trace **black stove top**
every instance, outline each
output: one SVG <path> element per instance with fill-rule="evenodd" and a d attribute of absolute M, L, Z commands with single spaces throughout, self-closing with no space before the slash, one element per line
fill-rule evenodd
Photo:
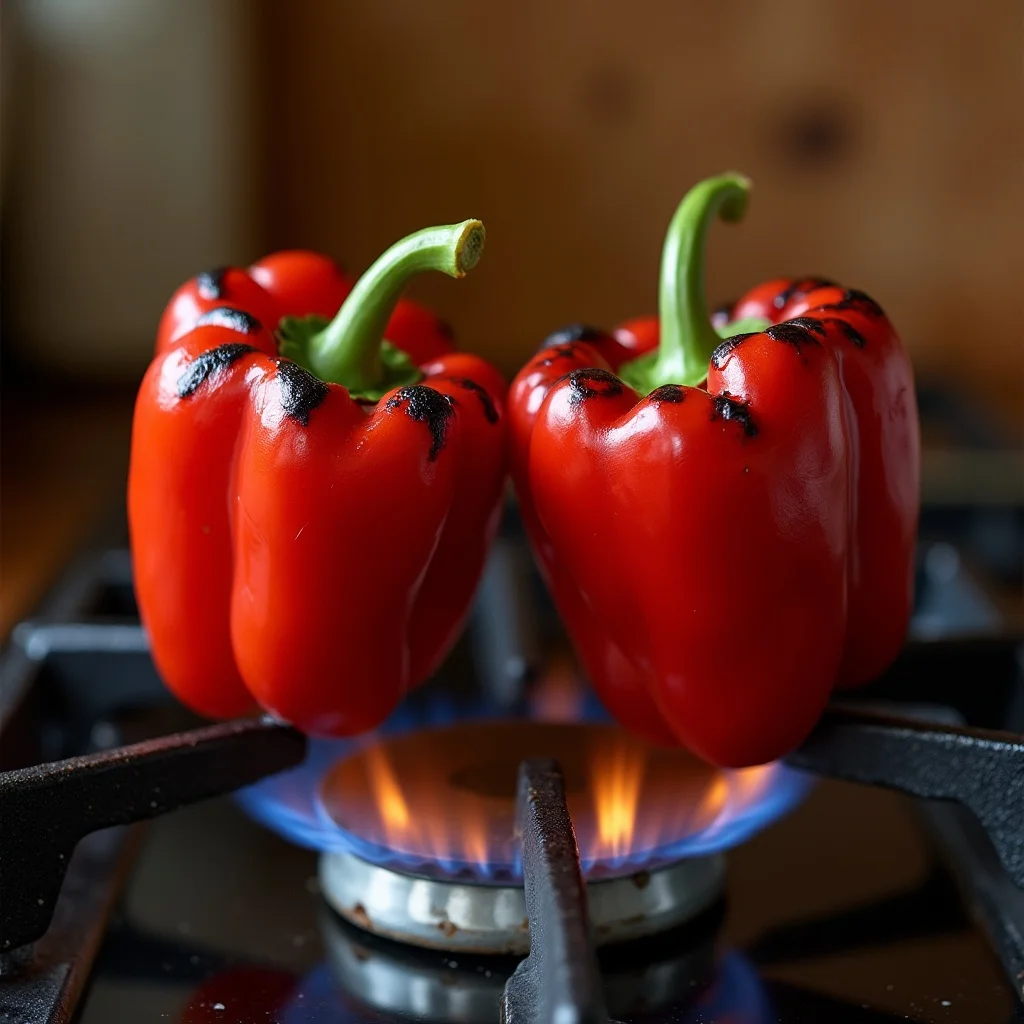
<path fill-rule="evenodd" d="M 1024 1019 L 991 946 L 972 921 L 922 822 L 900 795 L 838 782 L 823 782 L 795 814 L 729 854 L 726 902 L 678 934 L 602 952 L 607 1010 L 621 1021 L 719 1024 L 917 1021 L 981 1024 Z M 503 983 L 516 962 L 425 951 L 375 938 L 347 924 L 327 908 L 317 890 L 317 856 L 285 842 L 249 820 L 230 799 L 217 799 L 159 819 L 147 827 L 82 1000 L 81 1023 L 180 1021 L 368 1024 L 380 1021 L 497 1021 Z"/>
<path fill-rule="evenodd" d="M 1019 821 L 999 819 L 1020 797 L 1024 781 L 1012 766 L 997 789 L 965 785 L 983 759 L 1024 752 L 1007 742 L 943 732 L 937 721 L 1020 731 L 1024 700 L 1017 639 L 950 642 L 906 663 L 861 699 L 904 715 L 900 725 L 841 709 L 793 762 L 829 774 L 961 799 L 983 813 L 988 831 L 955 802 L 924 802 L 875 786 L 823 778 L 797 810 L 727 853 L 725 895 L 693 920 L 669 933 L 593 950 L 556 767 L 528 761 L 519 804 L 533 952 L 528 960 L 425 950 L 369 934 L 333 913 L 318 889 L 318 856 L 254 822 L 234 796 L 220 796 L 164 814 L 179 803 L 227 790 L 296 761 L 288 730 L 267 722 L 225 728 L 200 742 L 167 740 L 160 756 L 179 757 L 182 746 L 204 765 L 191 793 L 167 793 L 115 820 L 153 819 L 92 832 L 70 855 L 53 922 L 40 940 L 0 956 L 0 1022 L 261 1022 L 283 1024 L 404 1021 L 732 1024 L 916 1021 L 979 1024 L 1024 1020 L 1024 890 L 1011 880 L 1023 867 Z M 59 587 L 37 621 L 20 627 L 4 656 L 0 756 L 8 770 L 194 728 L 199 724 L 171 702 L 157 681 L 134 611 L 127 554 L 116 551 L 89 558 Z M 470 630 L 440 683 L 454 694 L 485 686 L 492 700 L 512 711 L 542 654 L 554 642 L 542 591 L 513 586 L 517 548 L 499 545 Z M 923 551 L 918 631 L 931 635 L 998 626 L 998 617 L 947 547 Z M 43 776 L 21 830 L 9 815 L 2 824 L 0 899 L 9 897 L 11 877 L 47 876 L 31 844 L 50 802 L 76 802 L 85 821 L 111 796 L 110 788 L 70 792 Z M 121 803 L 157 760 L 148 747 L 138 763 L 121 754 L 88 769 L 100 777 L 119 761 Z M 223 743 L 237 750 L 233 760 L 219 762 L 215 750 Z M 916 735 L 911 714 L 927 716 L 932 724 Z M 259 733 L 277 733 L 277 753 Z M 864 765 L 885 765 L 877 778 Z"/>

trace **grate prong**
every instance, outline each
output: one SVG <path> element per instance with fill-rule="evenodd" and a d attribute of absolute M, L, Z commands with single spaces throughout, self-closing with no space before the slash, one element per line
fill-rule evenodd
<path fill-rule="evenodd" d="M 1024 736 L 993 730 L 947 726 L 850 707 L 837 706 L 828 709 L 807 741 L 786 760 L 790 765 L 828 777 L 890 788 L 925 799 L 954 801 L 966 807 L 982 824 L 1004 867 L 1017 886 L 1024 889 Z"/>
<path fill-rule="evenodd" d="M 522 836 L 524 884 L 530 935 L 531 951 L 506 984 L 503 999 L 503 1024 L 609 1024 L 595 949 L 591 939 L 586 896 L 576 839 L 566 801 L 563 775 L 555 760 L 538 759 L 522 762 L 519 772 L 517 803 L 518 825 Z"/>
<path fill-rule="evenodd" d="M 234 791 L 265 776 L 300 763 L 305 758 L 306 740 L 298 731 L 266 717 L 227 722 L 154 739 L 117 749 L 0 773 L 0 953 L 42 937 L 50 923 L 71 854 L 80 839 L 98 829 L 149 819 L 190 803 Z"/>

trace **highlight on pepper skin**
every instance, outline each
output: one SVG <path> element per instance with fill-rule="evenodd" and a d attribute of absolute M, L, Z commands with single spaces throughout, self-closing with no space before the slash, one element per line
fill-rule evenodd
<path fill-rule="evenodd" d="M 199 274 L 176 291 L 161 320 L 154 357 L 136 398 L 127 507 L 137 596 L 157 668 L 171 690 L 194 711 L 217 718 L 245 714 L 258 706 L 313 734 L 348 735 L 378 726 L 407 692 L 434 672 L 459 635 L 496 529 L 505 478 L 505 384 L 497 370 L 475 355 L 453 350 L 450 329 L 435 315 L 401 297 L 410 278 L 432 270 L 458 279 L 473 269 L 483 252 L 484 225 L 472 220 L 417 232 L 393 245 L 354 283 L 329 258 L 306 251 L 277 252 L 246 270 L 229 268 Z"/>
<path fill-rule="evenodd" d="M 835 687 L 858 686 L 878 676 L 897 656 L 909 623 L 919 500 L 919 431 L 911 366 L 898 336 L 879 305 L 864 293 L 819 278 L 773 279 L 709 316 L 704 295 L 703 247 L 714 217 L 736 222 L 744 215 L 750 184 L 741 175 L 727 174 L 701 182 L 682 200 L 665 237 L 659 285 L 659 316 L 631 320 L 611 332 L 576 326 L 554 333 L 512 382 L 509 394 L 511 469 L 526 528 L 539 566 L 591 681 L 607 706 L 626 726 L 657 742 L 681 743 L 705 759 L 724 766 L 750 766 L 783 756 L 808 736 Z"/>

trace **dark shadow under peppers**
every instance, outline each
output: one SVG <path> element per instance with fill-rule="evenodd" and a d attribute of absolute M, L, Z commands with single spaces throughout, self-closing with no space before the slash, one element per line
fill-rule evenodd
<path fill-rule="evenodd" d="M 904 640 L 911 609 L 912 566 L 919 507 L 919 431 L 911 366 L 891 323 L 870 297 L 817 279 L 771 280 L 709 318 L 704 299 L 703 243 L 714 215 L 736 222 L 744 212 L 750 183 L 728 174 L 699 183 L 683 200 L 668 231 L 663 254 L 658 317 L 635 320 L 610 333 L 579 325 L 556 333 L 515 379 L 509 393 L 512 470 L 530 540 L 585 668 L 610 711 L 626 726 L 657 742 L 683 744 L 711 763 L 747 766 L 782 756 L 806 738 L 836 686 L 857 686 L 875 677 L 894 659 Z"/>
<path fill-rule="evenodd" d="M 352 734 L 380 724 L 407 691 L 433 672 L 458 635 L 498 522 L 504 477 L 504 383 L 498 371 L 476 356 L 453 352 L 448 331 L 433 313 L 398 298 L 411 276 L 433 269 L 460 278 L 478 262 L 485 235 L 479 221 L 421 231 L 392 246 L 354 286 L 328 258 L 309 252 L 276 253 L 245 271 L 235 268 L 200 275 L 177 291 L 161 321 L 156 356 L 139 390 L 134 417 L 128 503 L 136 592 L 156 664 L 166 683 L 185 704 L 210 717 L 235 716 L 261 706 L 312 734 Z"/>

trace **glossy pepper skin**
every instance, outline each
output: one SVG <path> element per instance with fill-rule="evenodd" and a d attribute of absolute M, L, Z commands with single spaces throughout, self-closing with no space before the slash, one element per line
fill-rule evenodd
<path fill-rule="evenodd" d="M 393 246 L 353 288 L 325 258 L 303 253 L 269 257 L 248 272 L 227 272 L 217 305 L 203 310 L 195 281 L 179 289 L 162 322 L 156 355 L 140 387 L 134 417 L 128 503 L 137 596 L 156 664 L 168 686 L 192 709 L 215 718 L 239 715 L 261 706 L 309 733 L 345 736 L 378 725 L 407 691 L 435 670 L 461 628 L 498 520 L 504 477 L 504 383 L 496 370 L 475 356 L 454 352 L 437 318 L 420 316 L 419 365 L 381 340 L 403 285 L 412 274 L 433 268 L 460 277 L 477 262 L 483 239 L 482 224 L 467 223 L 423 231 Z M 299 362 L 278 354 L 286 343 Z M 316 316 L 283 319 L 306 308 Z"/>
<path fill-rule="evenodd" d="M 610 334 L 578 325 L 553 336 L 515 379 L 508 394 L 512 473 L 531 542 L 585 668 L 607 707 L 623 724 L 657 742 L 683 744 L 710 762 L 730 766 L 756 765 L 783 755 L 807 737 L 836 685 L 859 685 L 880 673 L 896 657 L 908 626 L 918 506 L 919 440 L 911 367 L 895 332 L 877 303 L 861 293 L 816 280 L 771 280 L 710 319 L 705 311 L 700 249 L 714 213 L 736 221 L 743 213 L 749 183 L 737 176 L 723 176 L 699 184 L 682 203 L 665 242 L 659 317 L 634 320 Z"/>

